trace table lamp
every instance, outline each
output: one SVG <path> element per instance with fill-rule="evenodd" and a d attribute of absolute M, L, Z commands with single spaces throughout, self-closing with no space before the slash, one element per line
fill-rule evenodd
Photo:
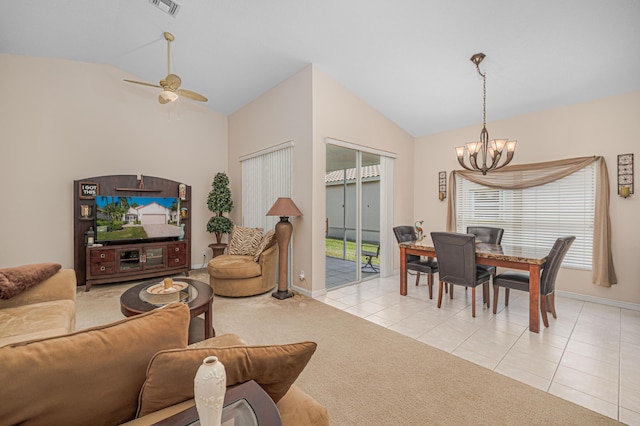
<path fill-rule="evenodd" d="M 279 249 L 279 272 L 278 287 L 277 291 L 273 292 L 272 296 L 280 300 L 292 297 L 293 293 L 288 290 L 288 249 L 293 227 L 288 218 L 291 216 L 302 216 L 302 214 L 293 201 L 287 197 L 279 197 L 276 201 L 266 215 L 269 216 L 279 216 L 280 220 L 275 226 L 275 236 Z"/>

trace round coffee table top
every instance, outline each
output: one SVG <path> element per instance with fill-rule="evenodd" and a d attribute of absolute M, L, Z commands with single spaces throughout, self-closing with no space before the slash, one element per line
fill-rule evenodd
<path fill-rule="evenodd" d="M 128 289 L 120 296 L 121 312 L 127 317 L 147 312 L 164 305 L 174 302 L 179 301 L 187 303 L 192 318 L 204 312 L 213 299 L 213 291 L 209 284 L 194 279 L 183 277 L 175 277 L 174 282 L 183 282 L 189 284 L 185 289 L 169 294 L 157 295 L 148 293 L 146 289 L 163 282 L 161 278 L 143 282 Z"/>

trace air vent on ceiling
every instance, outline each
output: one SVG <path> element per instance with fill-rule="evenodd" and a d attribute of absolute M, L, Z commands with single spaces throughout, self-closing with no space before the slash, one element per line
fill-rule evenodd
<path fill-rule="evenodd" d="M 176 16 L 181 6 L 177 3 L 171 0 L 150 0 L 148 1 L 160 9 L 174 18 Z"/>

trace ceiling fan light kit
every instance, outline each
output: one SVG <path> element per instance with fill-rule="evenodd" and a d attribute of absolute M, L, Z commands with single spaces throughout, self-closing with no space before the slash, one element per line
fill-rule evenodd
<path fill-rule="evenodd" d="M 163 32 L 164 37 L 167 42 L 167 76 L 157 84 L 124 79 L 124 81 L 131 83 L 164 89 L 158 96 L 158 101 L 162 104 L 166 104 L 175 101 L 181 96 L 194 100 L 202 102 L 206 102 L 209 100 L 206 97 L 198 93 L 188 90 L 179 88 L 182 82 L 179 76 L 171 73 L 170 60 L 170 43 L 176 39 L 170 32 Z"/>

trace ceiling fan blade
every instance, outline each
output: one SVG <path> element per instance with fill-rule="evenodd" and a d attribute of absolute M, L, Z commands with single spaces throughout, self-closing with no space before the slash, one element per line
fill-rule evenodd
<path fill-rule="evenodd" d="M 183 96 L 190 99 L 202 102 L 207 102 L 208 100 L 206 97 L 198 93 L 188 90 L 184 89 L 180 89 L 176 92 L 181 96 Z"/>
<path fill-rule="evenodd" d="M 160 85 L 144 82 L 136 81 L 132 80 L 124 79 L 124 81 L 136 84 L 148 86 L 153 87 L 162 88 L 162 86 L 158 86 Z"/>

